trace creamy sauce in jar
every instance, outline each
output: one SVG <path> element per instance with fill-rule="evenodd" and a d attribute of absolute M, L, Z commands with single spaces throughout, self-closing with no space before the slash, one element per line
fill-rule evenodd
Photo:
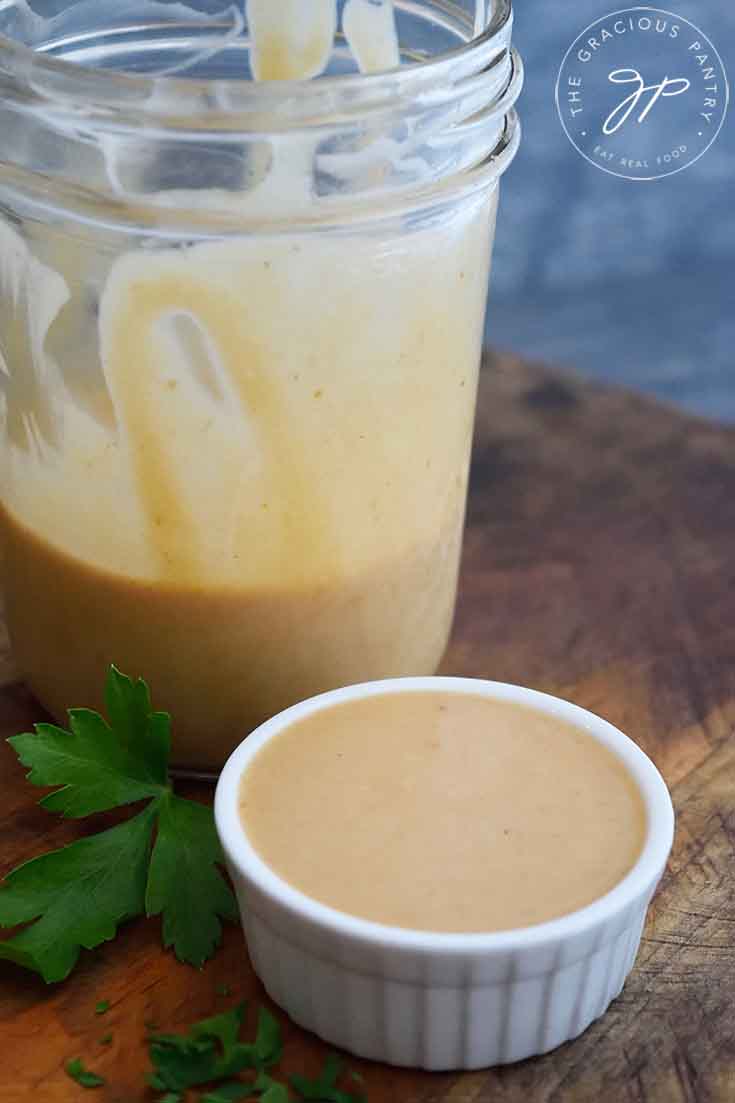
<path fill-rule="evenodd" d="M 217 768 L 246 730 L 296 700 L 350 681 L 435 670 L 448 636 L 454 600 L 497 190 L 469 198 L 439 218 L 409 226 L 401 215 L 331 232 L 259 233 L 166 245 L 152 234 L 141 248 L 112 249 L 105 234 L 76 233 L 73 221 L 0 224 L 0 426 L 5 437 L 0 474 L 7 614 L 17 663 L 43 704 L 61 720 L 70 704 L 101 707 L 105 667 L 111 662 L 150 681 L 158 706 L 174 713 L 174 759 L 180 765 Z M 248 0 L 255 75 L 262 80 L 315 77 L 327 63 L 335 32 L 336 0 Z M 257 188 L 165 192 L 168 203 L 203 212 L 226 201 L 246 218 L 294 210 L 313 214 L 312 161 L 317 140 L 308 131 L 293 149 L 273 140 Z M 349 0 L 342 28 L 363 72 L 400 63 L 392 4 Z M 116 180 L 123 165 L 109 153 L 108 171 Z"/>

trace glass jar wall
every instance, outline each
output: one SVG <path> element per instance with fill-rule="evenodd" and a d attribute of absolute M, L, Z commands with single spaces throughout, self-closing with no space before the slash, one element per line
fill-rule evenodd
<path fill-rule="evenodd" d="M 5 136 L 0 158 L 0 422 L 4 443 L 1 478 L 5 602 L 16 661 L 41 702 L 59 718 L 70 704 L 98 707 L 108 663 L 149 681 L 156 705 L 174 716 L 174 759 L 180 766 L 215 770 L 246 731 L 295 700 L 343 684 L 380 677 L 433 672 L 446 644 L 454 605 L 489 265 L 500 175 L 518 147 L 518 126 L 512 107 L 520 86 L 520 66 L 509 46 L 510 14 L 503 4 L 479 14 L 398 0 L 396 22 L 402 65 L 386 73 L 358 74 L 342 31 L 332 38 L 324 76 L 312 81 L 252 81 L 253 27 L 234 9 L 221 13 L 164 4 L 57 4 L 50 20 L 20 4 L 0 12 L 0 129 Z M 442 50 L 432 58 L 425 43 L 439 41 Z"/>

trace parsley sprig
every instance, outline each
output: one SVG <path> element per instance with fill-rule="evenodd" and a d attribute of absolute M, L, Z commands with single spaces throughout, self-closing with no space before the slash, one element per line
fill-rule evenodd
<path fill-rule="evenodd" d="M 69 731 L 45 722 L 9 740 L 22 763 L 30 769 L 28 780 L 39 786 L 59 786 L 39 802 L 46 810 L 77 819 L 144 800 L 146 807 L 123 823 L 33 859 L 9 872 L 0 893 L 0 928 L 28 924 L 18 934 L 0 944 L 0 956 L 39 973 L 47 982 L 61 981 L 73 970 L 82 948 L 91 949 L 115 937 L 119 923 L 141 914 L 162 916 L 163 942 L 183 961 L 199 967 L 213 954 L 221 936 L 221 919 L 237 920 L 235 899 L 217 867 L 222 858 L 210 808 L 175 795 L 169 777 L 170 715 L 152 710 L 148 687 L 142 679 L 134 681 L 112 666 L 107 677 L 105 699 L 108 720 L 88 709 L 69 710 Z"/>

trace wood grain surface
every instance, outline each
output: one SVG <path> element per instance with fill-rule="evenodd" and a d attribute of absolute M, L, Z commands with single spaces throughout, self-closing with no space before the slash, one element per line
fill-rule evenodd
<path fill-rule="evenodd" d="M 369 1103 L 655 1103 L 735 1101 L 735 431 L 694 420 L 626 392 L 602 388 L 507 358 L 488 356 L 482 376 L 473 476 L 458 614 L 444 672 L 514 681 L 561 694 L 601 714 L 628 732 L 656 761 L 673 790 L 678 816 L 675 851 L 648 921 L 636 969 L 609 1013 L 578 1040 L 545 1057 L 501 1069 L 469 1074 L 429 1074 L 352 1061 L 365 1077 Z M 52 987 L 9 965 L 0 965 L 0 1100 L 41 1103 L 90 1098 L 105 1103 L 135 1103 L 156 1098 L 145 1089 L 145 1023 L 175 1030 L 242 997 L 267 1002 L 247 962 L 240 930 L 229 927 L 220 953 L 199 973 L 161 950 L 159 922 L 155 920 L 128 923 L 115 942 L 86 955 L 68 982 Z M 3 810 L 0 873 L 30 856 L 78 837 L 80 824 L 61 823 L 36 807 L 37 796 L 8 746 L 0 745 L 0 798 Z M 42 713 L 17 679 L 6 646 L 0 648 L 0 736 L 26 730 Z M 282 1072 L 317 1072 L 327 1048 L 280 1016 L 287 1036 Z M 88 1093 L 65 1076 L 64 1061 L 78 1056 L 108 1079 L 107 1086 Z M 94 1014 L 95 1003 L 105 997 L 112 1005 L 104 1019 Z M 211 789 L 189 785 L 189 795 L 210 799 Z M 222 982 L 233 988 L 229 999 L 216 994 Z"/>

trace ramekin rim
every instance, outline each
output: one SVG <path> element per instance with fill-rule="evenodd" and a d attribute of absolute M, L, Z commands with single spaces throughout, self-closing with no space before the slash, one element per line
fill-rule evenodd
<path fill-rule="evenodd" d="M 453 676 L 424 676 L 375 680 L 342 687 L 301 701 L 264 722 L 235 748 L 221 772 L 216 789 L 214 807 L 216 827 L 224 853 L 231 866 L 291 916 L 352 941 L 371 944 L 382 949 L 444 954 L 488 954 L 537 949 L 588 934 L 636 903 L 652 890 L 665 868 L 674 836 L 674 812 L 669 791 L 655 764 L 633 740 L 614 725 L 581 706 L 551 694 L 510 683 Z M 239 793 L 242 774 L 263 745 L 297 720 L 342 702 L 366 697 L 431 690 L 465 693 L 516 701 L 566 719 L 608 746 L 626 765 L 644 802 L 647 820 L 646 836 L 640 855 L 629 872 L 610 891 L 582 908 L 551 920 L 530 926 L 490 932 L 437 932 L 386 925 L 343 912 L 302 893 L 271 869 L 250 843 L 239 813 Z"/>

